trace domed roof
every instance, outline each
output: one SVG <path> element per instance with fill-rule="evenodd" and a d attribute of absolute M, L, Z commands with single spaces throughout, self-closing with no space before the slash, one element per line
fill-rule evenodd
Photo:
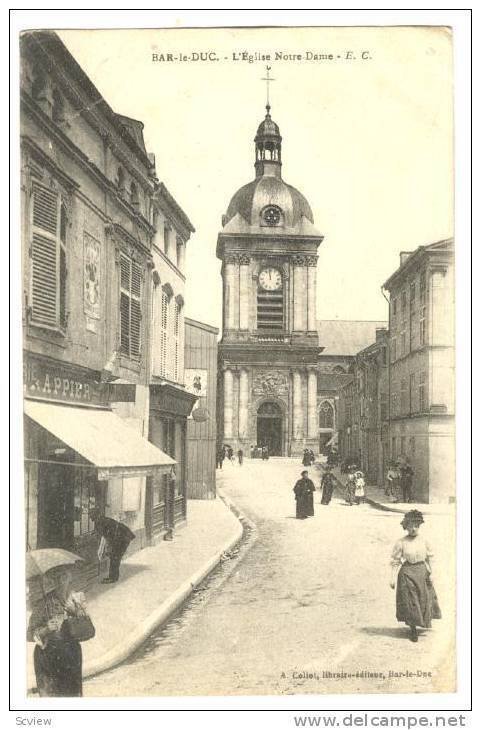
<path fill-rule="evenodd" d="M 256 138 L 263 136 L 280 136 L 280 132 L 279 127 L 271 118 L 269 112 L 261 123 L 258 128 Z"/>
<path fill-rule="evenodd" d="M 305 197 L 294 187 L 286 183 L 279 177 L 271 175 L 264 175 L 243 186 L 236 192 L 231 200 L 224 218 L 224 226 L 239 213 L 249 225 L 260 226 L 260 213 L 265 207 L 270 205 L 278 207 L 283 215 L 279 225 L 289 228 L 294 228 L 300 224 L 303 216 L 312 223 L 314 222 L 311 208 Z M 266 230 L 266 232 L 275 232 L 278 226 Z"/>

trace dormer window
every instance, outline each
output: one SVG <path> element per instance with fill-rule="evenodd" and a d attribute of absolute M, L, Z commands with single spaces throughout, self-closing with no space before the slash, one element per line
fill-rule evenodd
<path fill-rule="evenodd" d="M 119 192 L 122 193 L 125 191 L 125 175 L 124 171 L 122 167 L 119 167 L 117 171 L 117 175 L 116 184 L 117 187 Z"/>
<path fill-rule="evenodd" d="M 52 118 L 55 123 L 60 124 L 65 122 L 65 103 L 63 97 L 58 90 L 59 89 L 54 89 L 52 96 Z"/>
<path fill-rule="evenodd" d="M 136 185 L 133 181 L 130 187 L 130 201 L 132 206 L 138 209 L 139 209 L 140 205 L 139 204 L 139 199 L 138 190 Z"/>

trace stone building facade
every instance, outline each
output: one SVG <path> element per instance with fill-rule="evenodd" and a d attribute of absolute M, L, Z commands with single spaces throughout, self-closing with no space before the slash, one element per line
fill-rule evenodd
<path fill-rule="evenodd" d="M 455 376 L 454 329 L 454 247 L 452 239 L 447 239 L 401 254 L 400 266 L 383 285 L 390 295 L 390 354 L 389 377 L 390 407 L 390 455 L 393 460 L 406 455 L 415 470 L 415 494 L 420 501 L 433 502 L 455 499 L 455 439 L 454 434 Z"/>
<path fill-rule="evenodd" d="M 267 113 L 255 136 L 255 179 L 235 193 L 222 220 L 222 229 L 218 236 L 217 255 L 222 261 L 223 303 L 222 339 L 219 346 L 220 440 L 248 453 L 252 445 L 266 445 L 272 455 L 292 455 L 300 453 L 304 447 L 318 449 L 317 405 L 317 365 L 319 346 L 316 318 L 317 250 L 324 237 L 315 228 L 311 209 L 303 194 L 283 181 L 281 173 L 281 135 L 267 105 Z"/>

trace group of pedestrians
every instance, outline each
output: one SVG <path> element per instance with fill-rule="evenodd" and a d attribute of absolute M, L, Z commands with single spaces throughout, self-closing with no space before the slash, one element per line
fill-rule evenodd
<path fill-rule="evenodd" d="M 386 483 L 385 492 L 386 496 L 391 497 L 392 502 L 399 503 L 399 502 L 410 503 L 413 501 L 413 486 L 414 470 L 407 459 L 403 462 L 397 462 L 393 461 L 389 463 L 386 479 Z"/>
<path fill-rule="evenodd" d="M 217 448 L 216 457 L 216 468 L 222 469 L 224 461 L 227 459 L 231 464 L 235 464 L 235 460 L 234 449 L 229 445 L 223 445 Z M 237 459 L 237 463 L 242 467 L 244 459 L 244 454 L 243 449 L 239 448 L 236 453 Z"/>

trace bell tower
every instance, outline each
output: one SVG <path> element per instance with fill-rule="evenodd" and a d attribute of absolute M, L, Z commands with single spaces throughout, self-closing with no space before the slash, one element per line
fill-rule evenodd
<path fill-rule="evenodd" d="M 223 313 L 222 339 L 219 345 L 219 405 L 218 432 L 219 442 L 242 448 L 247 456 L 252 446 L 267 446 L 271 456 L 297 455 L 305 448 L 318 449 L 317 400 L 317 363 L 320 350 L 316 322 L 316 290 L 317 250 L 324 237 L 315 228 L 311 209 L 305 197 L 296 189 L 283 181 L 281 173 L 282 138 L 277 124 L 272 119 L 268 100 L 265 118 L 258 127 L 255 139 L 255 179 L 235 192 L 223 218 L 217 244 L 217 257 L 222 261 Z"/>

